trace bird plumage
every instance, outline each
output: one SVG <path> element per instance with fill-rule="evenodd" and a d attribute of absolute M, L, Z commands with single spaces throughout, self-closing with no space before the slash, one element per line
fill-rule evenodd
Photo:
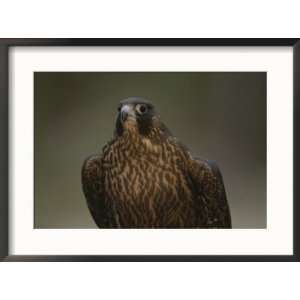
<path fill-rule="evenodd" d="M 121 102 L 117 119 L 114 137 L 103 149 L 102 154 L 93 156 L 85 160 L 82 170 L 82 180 L 83 190 L 91 213 L 96 224 L 101 228 L 231 228 L 231 218 L 222 177 L 216 164 L 199 158 L 193 158 L 187 148 L 176 139 L 161 121 L 151 103 L 141 98 L 130 98 Z"/>

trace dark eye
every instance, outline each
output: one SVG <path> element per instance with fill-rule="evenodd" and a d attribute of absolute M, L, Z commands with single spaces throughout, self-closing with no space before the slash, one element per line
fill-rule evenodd
<path fill-rule="evenodd" d="M 119 112 L 121 111 L 121 107 L 120 105 L 117 109 L 118 113 Z"/>
<path fill-rule="evenodd" d="M 144 114 L 148 111 L 148 107 L 146 105 L 142 104 L 138 104 L 137 106 L 136 104 L 136 111 L 140 114 Z"/>

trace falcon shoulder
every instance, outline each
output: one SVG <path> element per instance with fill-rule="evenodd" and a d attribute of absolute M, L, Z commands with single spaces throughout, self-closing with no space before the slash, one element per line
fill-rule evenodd
<path fill-rule="evenodd" d="M 105 193 L 104 186 L 104 176 L 102 168 L 102 160 L 100 155 L 94 155 L 87 158 L 84 162 L 82 169 L 81 177 L 82 183 L 83 191 L 86 198 L 87 204 L 91 214 L 95 222 L 99 228 L 105 228 L 113 226 L 113 217 L 112 208 L 108 204 Z"/>
<path fill-rule="evenodd" d="M 231 228 L 231 218 L 222 176 L 220 171 L 216 163 L 212 161 L 209 161 L 198 158 L 193 158 L 192 162 L 189 170 L 196 195 L 196 200 L 202 212 L 205 211 L 205 217 L 204 217 L 206 224 L 203 225 L 208 228 Z"/>

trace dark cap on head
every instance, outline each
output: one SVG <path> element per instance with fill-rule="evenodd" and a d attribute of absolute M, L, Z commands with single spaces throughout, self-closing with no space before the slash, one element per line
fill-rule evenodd
<path fill-rule="evenodd" d="M 138 96 L 134 97 L 129 97 L 125 99 L 124 99 L 121 101 L 120 102 L 121 105 L 128 104 L 134 104 L 132 105 L 141 104 L 146 104 L 152 107 L 153 107 L 153 104 L 148 100 L 142 97 L 137 97 Z"/>

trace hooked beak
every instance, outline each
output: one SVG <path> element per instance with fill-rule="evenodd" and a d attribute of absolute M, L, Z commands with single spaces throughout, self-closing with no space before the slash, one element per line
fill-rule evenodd
<path fill-rule="evenodd" d="M 124 123 L 127 119 L 131 119 L 136 120 L 136 118 L 134 108 L 132 105 L 126 104 L 124 105 L 123 105 L 120 112 L 121 116 L 121 121 Z"/>

